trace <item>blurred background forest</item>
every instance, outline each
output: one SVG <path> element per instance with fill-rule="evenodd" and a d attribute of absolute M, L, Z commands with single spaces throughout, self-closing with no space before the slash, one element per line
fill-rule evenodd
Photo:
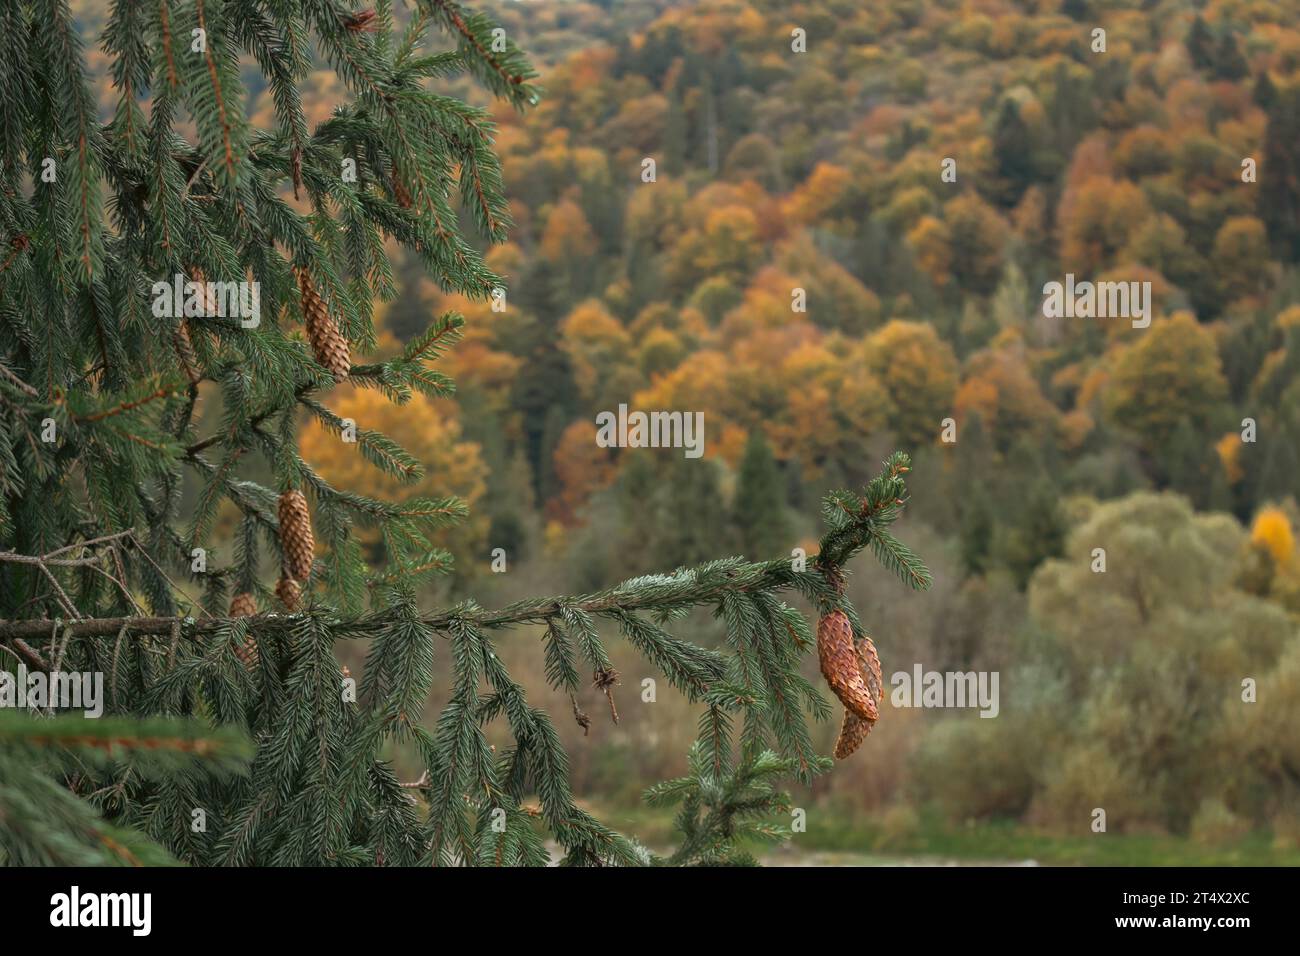
<path fill-rule="evenodd" d="M 333 411 L 390 435 L 426 463 L 422 482 L 381 489 L 354 447 L 304 425 L 302 453 L 338 486 L 398 497 L 452 491 L 469 500 L 472 521 L 448 534 L 458 572 L 430 602 L 470 596 L 489 606 L 536 593 L 589 591 L 637 574 L 735 553 L 761 559 L 815 546 L 821 492 L 861 484 L 895 446 L 914 454 L 913 501 L 902 533 L 935 571 L 934 591 L 915 595 L 873 570 L 848 585 L 889 674 L 913 669 L 1000 672 L 1001 715 L 889 707 L 862 751 L 794 800 L 809 810 L 802 848 L 1092 862 L 1300 862 L 1300 507 L 1300 13 L 1294 0 L 608 0 L 487 3 L 536 63 L 547 94 L 526 116 L 500 111 L 498 139 L 516 230 L 488 259 L 509 281 L 505 312 L 444 294 L 412 261 L 401 268 L 402 296 L 382 307 L 382 353 L 451 308 L 467 315 L 467 338 L 441 366 L 459 385 L 455 401 L 390 405 L 374 390 L 336 390 Z M 615 727 L 597 690 L 580 702 L 593 717 L 589 733 L 564 719 L 576 793 L 643 835 L 662 825 L 639 805 L 643 786 L 681 771 L 697 715 L 662 682 L 656 703 L 641 703 L 641 679 L 660 675 L 627 654 Z M 621 404 L 705 412 L 706 459 L 596 447 L 594 416 Z M 1043 318 L 1041 287 L 1065 276 L 1152 282 L 1155 322 Z M 545 686 L 541 645 L 522 637 L 504 650 L 532 696 L 559 717 L 572 708 Z M 303 96 L 321 121 L 339 98 L 325 70 Z M 75 0 L 88 35 L 99 35 L 105 1 Z M 258 125 L 272 126 L 270 96 L 251 70 Z M 1107 808 L 1109 834 L 1090 834 L 1091 808 Z M 1107 549 L 1107 574 L 1089 571 L 1094 547 Z M 448 82 L 455 93 L 488 105 L 469 82 Z M 721 629 L 702 618 L 694 638 L 710 643 Z M 1258 681 L 1258 703 L 1242 703 L 1242 679 Z M 507 573 L 491 572 L 491 549 L 506 549 Z M 641 182 L 642 158 L 656 158 L 657 182 Z M 807 53 L 790 51 L 794 27 L 807 31 Z M 1242 159 L 1256 160 L 1259 182 L 1242 182 Z M 791 312 L 794 287 L 807 290 L 807 312 Z M 957 160 L 957 182 L 940 181 L 944 158 Z M 957 442 L 940 441 L 942 419 L 955 419 Z M 1089 49 L 1096 26 L 1107 31 L 1106 53 Z M 1242 442 L 1242 419 L 1256 421 L 1257 441 Z M 820 728 L 827 753 L 837 727 Z"/>

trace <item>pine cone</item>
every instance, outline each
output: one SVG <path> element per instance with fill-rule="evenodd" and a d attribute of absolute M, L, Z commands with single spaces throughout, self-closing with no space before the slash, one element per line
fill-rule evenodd
<path fill-rule="evenodd" d="M 314 542 L 307 502 L 301 491 L 294 489 L 281 493 L 278 503 L 279 534 L 285 565 L 285 576 L 300 581 L 305 581 L 309 578 L 314 559 Z"/>
<path fill-rule="evenodd" d="M 376 13 L 374 9 L 367 8 L 344 16 L 343 21 L 345 28 L 351 32 L 375 31 L 379 28 L 376 19 Z"/>
<path fill-rule="evenodd" d="M 198 363 L 186 322 L 184 318 L 178 318 L 176 328 L 173 334 L 173 346 L 187 378 L 191 385 L 195 385 L 201 380 L 201 373 L 198 368 Z"/>
<path fill-rule="evenodd" d="M 253 595 L 247 592 L 239 592 L 232 598 L 229 610 L 229 617 L 237 617 L 254 616 L 257 612 L 256 600 Z"/>
<path fill-rule="evenodd" d="M 331 316 L 327 305 L 316 289 L 307 269 L 295 269 L 301 293 L 301 300 L 307 335 L 317 362 L 329 371 L 338 382 L 348 378 L 351 365 L 348 343 Z"/>
<path fill-rule="evenodd" d="M 404 209 L 409 208 L 412 204 L 412 197 L 396 174 L 392 178 L 392 185 L 395 198 L 400 207 Z"/>
<path fill-rule="evenodd" d="M 828 684 L 845 707 L 860 718 L 874 722 L 878 716 L 876 703 L 863 677 L 859 657 L 854 644 L 852 626 L 846 614 L 841 611 L 835 611 L 822 617 L 818 622 L 817 641 L 821 671 Z"/>
<path fill-rule="evenodd" d="M 301 603 L 302 590 L 297 581 L 287 576 L 282 576 L 276 586 L 275 593 L 287 610 L 292 611 L 297 611 Z"/>
<path fill-rule="evenodd" d="M 257 607 L 256 600 L 252 594 L 245 592 L 239 592 L 232 598 L 229 610 L 229 616 L 233 618 L 251 616 L 257 613 Z M 257 642 L 250 633 L 246 637 L 242 646 L 235 649 L 235 653 L 247 667 L 252 667 L 258 660 Z"/>
<path fill-rule="evenodd" d="M 873 728 L 875 721 L 863 719 L 850 710 L 846 709 L 834 750 L 835 759 L 844 759 L 851 755 L 860 745 Z M 874 645 L 870 638 L 866 636 L 855 642 L 860 672 L 867 686 L 870 695 L 878 704 L 883 698 L 883 680 L 879 658 Z"/>
<path fill-rule="evenodd" d="M 179 315 L 176 320 L 177 324 L 172 337 L 174 350 L 191 385 L 197 384 L 202 377 L 185 318 Z M 190 267 L 191 281 L 202 284 L 206 281 L 203 271 L 195 267 Z M 204 312 L 208 314 L 216 310 L 209 308 L 210 304 L 205 293 Z"/>
<path fill-rule="evenodd" d="M 190 281 L 198 284 L 202 287 L 203 301 L 203 316 L 215 316 L 217 311 L 217 304 L 213 295 L 209 291 L 205 274 L 201 269 L 192 265 L 189 270 Z"/>
<path fill-rule="evenodd" d="M 859 718 L 846 708 L 833 752 L 835 759 L 845 759 L 855 752 L 868 735 L 875 723 Z"/>

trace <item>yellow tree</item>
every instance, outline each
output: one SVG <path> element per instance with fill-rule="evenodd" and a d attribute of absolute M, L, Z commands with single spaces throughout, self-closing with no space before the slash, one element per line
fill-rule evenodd
<path fill-rule="evenodd" d="M 340 435 L 320 425 L 315 417 L 303 427 L 299 439 L 300 454 L 334 487 L 398 502 L 420 497 L 439 497 L 451 491 L 471 506 L 470 519 L 440 532 L 439 544 L 455 554 L 479 554 L 486 531 L 486 516 L 473 507 L 485 493 L 487 472 L 478 444 L 461 439 L 461 425 L 450 405 L 416 392 L 406 404 L 396 405 L 375 388 L 353 387 L 336 391 L 331 397 L 332 412 L 353 426 Z M 372 462 L 390 453 L 385 437 L 398 444 L 419 464 L 390 473 L 376 469 Z M 380 531 L 363 527 L 357 530 L 358 539 L 373 547 L 380 545 Z"/>
<path fill-rule="evenodd" d="M 609 450 L 596 444 L 597 428 L 594 421 L 584 419 L 570 424 L 563 432 L 553 453 L 554 468 L 560 487 L 559 494 L 547 503 L 549 517 L 569 526 L 578 520 L 580 509 L 592 493 L 608 485 L 616 475 L 616 463 Z"/>
<path fill-rule="evenodd" d="M 1003 247 L 1009 232 L 1007 224 L 989 204 L 972 192 L 955 198 L 946 204 L 944 214 L 950 239 L 951 265 L 954 277 L 962 289 L 982 294 L 991 293 L 996 287 L 1002 273 Z"/>
<path fill-rule="evenodd" d="M 932 325 L 919 322 L 892 320 L 868 338 L 862 347 L 865 364 L 883 384 L 891 399 L 890 425 L 901 442 L 915 446 L 933 443 L 939 431 L 941 420 L 951 414 L 958 375 L 957 361 L 951 347 L 941 339 Z"/>
<path fill-rule="evenodd" d="M 1056 408 L 1043 394 L 1026 361 L 1023 344 L 1013 341 L 976 353 L 969 361 L 965 378 L 954 399 L 955 418 L 961 423 L 971 412 L 978 413 L 984 426 L 989 430 L 997 447 L 1005 452 L 1017 438 L 1027 437 L 1037 442 L 1051 439 L 1059 414 Z"/>
<path fill-rule="evenodd" d="M 1141 226 L 1149 221 L 1151 214 L 1150 205 L 1140 187 L 1128 181 L 1117 181 L 1105 176 L 1093 176 L 1077 186 L 1067 187 L 1057 212 L 1061 230 L 1061 260 L 1066 269 L 1088 276 L 1109 265 L 1116 253 L 1127 245 Z"/>
<path fill-rule="evenodd" d="M 1228 391 L 1213 333 L 1198 323 L 1189 313 L 1181 312 L 1165 321 L 1154 322 L 1134 343 L 1120 350 L 1103 404 L 1105 413 L 1111 424 L 1135 437 L 1143 450 L 1153 455 L 1165 449 L 1179 426 L 1185 422 L 1198 434 L 1203 434 Z"/>
<path fill-rule="evenodd" d="M 1237 216 L 1226 221 L 1219 230 L 1214 241 L 1212 260 L 1225 299 L 1229 301 L 1258 292 L 1263 285 L 1268 273 L 1270 263 L 1267 233 L 1264 224 L 1252 216 Z"/>
<path fill-rule="evenodd" d="M 627 330 L 596 300 L 589 300 L 580 304 L 562 321 L 560 346 L 570 359 L 576 383 L 584 399 L 598 408 L 611 408 L 642 383 L 633 363 L 633 341 Z"/>

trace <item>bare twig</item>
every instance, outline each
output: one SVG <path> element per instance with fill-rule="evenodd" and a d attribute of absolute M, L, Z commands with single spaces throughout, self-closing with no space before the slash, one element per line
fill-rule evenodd
<path fill-rule="evenodd" d="M 55 576 L 43 562 L 37 561 L 35 566 L 45 575 L 55 589 L 59 602 L 70 617 L 79 620 L 82 616 L 64 590 Z"/>
<path fill-rule="evenodd" d="M 405 789 L 412 790 L 418 790 L 427 788 L 431 782 L 430 772 L 426 769 L 417 781 L 400 782 L 399 786 Z M 413 794 L 406 794 L 405 797 L 413 806 L 419 803 Z"/>
<path fill-rule="evenodd" d="M 42 670 L 46 670 L 46 664 L 44 660 L 37 651 L 24 641 L 18 638 L 13 638 L 11 642 L 14 649 L 31 665 L 37 669 Z"/>
<path fill-rule="evenodd" d="M 46 560 L 63 553 L 78 548 L 92 547 L 130 537 L 134 537 L 134 531 L 128 530 L 71 544 L 50 552 L 42 557 Z"/>
<path fill-rule="evenodd" d="M 125 627 L 135 636 L 170 634 L 174 623 L 185 619 L 174 617 L 117 617 L 95 619 L 83 618 L 77 622 L 78 635 L 89 637 L 116 636 Z M 28 620 L 24 621 L 0 621 L 0 639 L 19 639 L 30 640 L 48 638 L 46 633 L 51 623 L 47 620 Z M 200 634 L 215 630 L 224 622 L 214 619 L 210 621 L 197 622 L 189 630 L 190 635 L 196 637 Z"/>
<path fill-rule="evenodd" d="M 119 657 L 123 639 L 126 634 L 127 629 L 124 625 L 119 631 L 114 647 L 110 676 L 110 693 L 114 708 L 117 706 L 117 687 L 118 665 Z"/>
<path fill-rule="evenodd" d="M 589 715 L 582 711 L 578 703 L 576 696 L 571 693 L 570 698 L 573 710 L 575 721 L 584 731 L 584 736 L 588 736 L 591 722 Z"/>
<path fill-rule="evenodd" d="M 120 580 L 97 566 L 103 555 L 96 554 L 76 557 L 57 557 L 80 549 L 91 548 L 104 544 L 108 544 L 133 535 L 129 530 L 67 545 L 38 556 L 21 554 L 11 551 L 0 552 L 0 562 L 26 564 L 37 568 L 53 586 L 57 600 L 65 613 L 73 619 L 84 619 L 49 567 L 88 567 L 107 577 L 126 594 L 131 603 L 136 604 L 123 576 Z"/>
<path fill-rule="evenodd" d="M 63 630 L 63 638 L 55 650 L 50 669 L 52 674 L 58 673 L 61 668 L 66 649 L 73 635 L 71 626 L 65 626 Z M 54 713 L 55 704 L 54 695 L 51 693 L 46 710 L 46 715 L 52 717 Z"/>
<path fill-rule="evenodd" d="M 613 688 L 620 683 L 618 672 L 611 668 L 598 670 L 593 675 L 593 687 L 602 691 L 606 696 L 610 710 L 612 722 L 617 725 L 620 721 L 613 695 Z"/>

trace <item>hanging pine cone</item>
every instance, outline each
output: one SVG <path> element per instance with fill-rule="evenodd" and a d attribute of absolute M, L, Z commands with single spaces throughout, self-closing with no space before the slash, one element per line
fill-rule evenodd
<path fill-rule="evenodd" d="M 343 16 L 343 24 L 348 31 L 355 33 L 366 31 L 374 31 L 378 29 L 378 24 L 376 20 L 376 10 L 367 8 Z"/>
<path fill-rule="evenodd" d="M 823 616 L 818 622 L 817 641 L 821 671 L 828 684 L 845 707 L 864 720 L 876 721 L 878 715 L 876 704 L 862 675 L 859 658 L 854 644 L 852 626 L 846 614 L 838 610 Z"/>
<path fill-rule="evenodd" d="M 214 304 L 211 297 L 207 294 L 206 279 L 205 273 L 201 269 L 196 266 L 189 266 L 189 277 L 190 281 L 199 285 L 202 290 L 203 302 L 202 315 L 209 316 L 215 313 Z"/>
<path fill-rule="evenodd" d="M 309 578 L 314 559 L 314 541 L 307 502 L 301 491 L 292 488 L 279 495 L 278 507 L 279 532 L 286 576 L 299 581 L 305 581 Z"/>
<path fill-rule="evenodd" d="M 412 204 L 412 197 L 403 184 L 399 177 L 394 173 L 392 180 L 392 185 L 395 198 L 400 207 L 404 209 L 409 208 Z"/>
<path fill-rule="evenodd" d="M 883 680 L 879 658 L 874 645 L 870 638 L 866 636 L 855 642 L 860 672 L 872 699 L 878 703 L 883 699 Z M 852 711 L 846 709 L 834 750 L 835 759 L 845 759 L 855 751 L 870 732 L 874 725 L 875 720 L 864 720 Z"/>
<path fill-rule="evenodd" d="M 864 635 L 855 641 L 855 646 L 858 654 L 862 676 L 875 701 L 879 703 L 883 698 L 883 681 L 882 668 L 876 647 L 870 637 Z"/>
<path fill-rule="evenodd" d="M 296 269 L 307 336 L 317 362 L 331 373 L 337 381 L 343 381 L 348 377 L 351 365 L 348 343 L 331 316 L 327 305 L 317 290 L 308 271 L 304 269 Z"/>
<path fill-rule="evenodd" d="M 239 592 L 232 598 L 229 610 L 229 616 L 233 618 L 251 616 L 257 614 L 257 607 L 256 600 L 252 594 L 245 592 Z M 242 646 L 236 647 L 235 653 L 246 666 L 251 667 L 256 663 L 258 658 L 257 644 L 252 634 L 247 634 Z"/>
<path fill-rule="evenodd" d="M 197 384 L 201 378 L 195 351 L 185 318 L 179 315 L 176 320 L 177 324 L 172 336 L 173 348 L 191 385 Z M 190 267 L 191 281 L 202 284 L 206 281 L 203 272 L 196 267 Z M 204 309 L 205 314 L 210 314 L 209 303 L 205 292 Z"/>
<path fill-rule="evenodd" d="M 834 748 L 834 757 L 841 760 L 845 759 L 855 752 L 868 735 L 875 723 L 857 717 L 853 712 L 846 709 L 844 714 L 839 732 Z"/>
<path fill-rule="evenodd" d="M 201 377 L 196 356 L 185 318 L 178 318 L 176 327 L 173 333 L 173 346 L 187 378 L 191 385 L 195 385 L 200 381 Z"/>
<path fill-rule="evenodd" d="M 277 596 L 286 609 L 292 612 L 299 609 L 301 602 L 302 590 L 298 582 L 287 576 L 282 576 L 278 582 L 275 591 Z"/>

